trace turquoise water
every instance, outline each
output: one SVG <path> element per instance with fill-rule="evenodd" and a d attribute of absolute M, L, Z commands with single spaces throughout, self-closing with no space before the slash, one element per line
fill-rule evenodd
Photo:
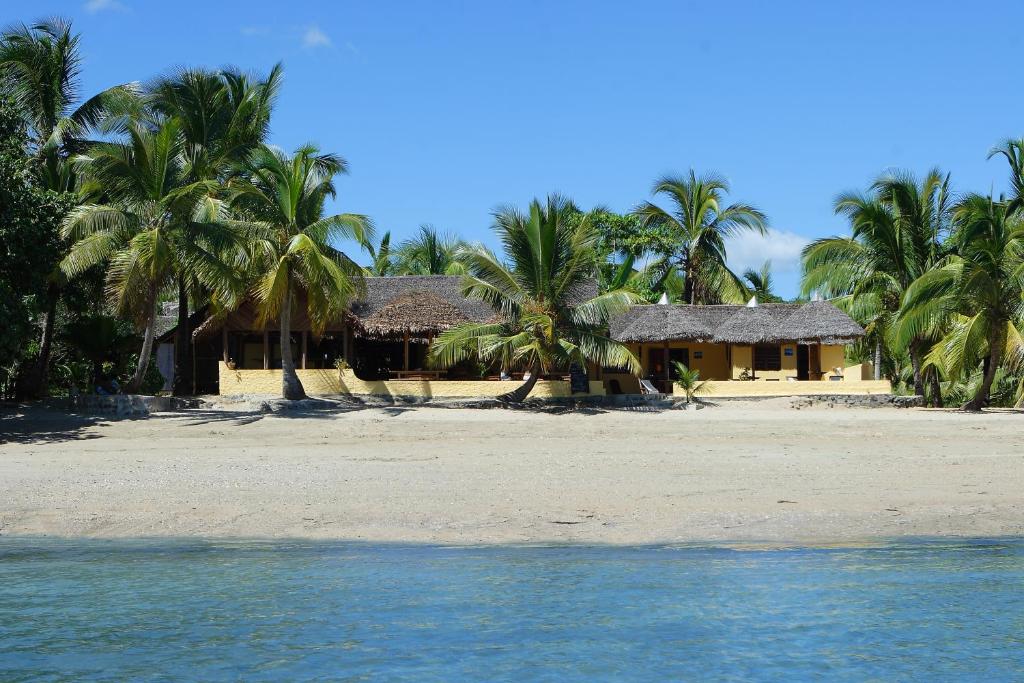
<path fill-rule="evenodd" d="M 299 542 L 50 542 L 0 538 L 0 680 L 243 680 L 588 681 L 611 680 L 863 680 L 1003 681 L 1024 679 L 1024 541 L 920 542 L 870 548 L 751 550 L 707 547 L 511 547 L 455 548 Z"/>

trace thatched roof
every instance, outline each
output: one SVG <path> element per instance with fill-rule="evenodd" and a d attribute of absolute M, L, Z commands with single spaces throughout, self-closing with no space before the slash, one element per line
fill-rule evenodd
<path fill-rule="evenodd" d="M 492 318 L 494 313 L 490 306 L 484 302 L 474 299 L 470 299 L 462 295 L 462 277 L 456 276 L 433 275 L 431 276 L 403 276 L 369 277 L 365 278 L 365 295 L 351 305 L 351 314 L 362 325 L 389 304 L 408 294 L 420 292 L 429 292 L 457 309 L 467 321 L 483 322 Z"/>
<path fill-rule="evenodd" d="M 802 304 L 763 304 L 753 307 L 738 305 L 647 305 L 635 307 L 613 320 L 609 328 L 612 338 L 624 343 L 649 343 L 671 340 L 741 344 L 796 342 L 801 343 L 848 343 L 864 335 L 863 329 L 847 315 L 828 302 L 821 301 Z"/>
<path fill-rule="evenodd" d="M 412 334 L 436 333 L 464 322 L 488 322 L 496 319 L 496 313 L 487 303 L 463 295 L 463 278 L 459 276 L 430 275 L 424 276 L 364 277 L 365 294 L 353 302 L 344 316 L 357 332 L 373 336 L 398 336 L 407 329 Z M 238 309 L 216 316 L 209 316 L 205 308 L 202 321 L 193 322 L 193 339 L 208 337 L 226 326 L 228 330 L 261 330 L 263 325 L 258 324 L 255 307 L 247 300 Z M 571 303 L 582 302 L 599 294 L 596 281 L 590 280 L 569 298 Z M 292 329 L 298 331 L 311 329 L 301 301 L 293 314 Z M 329 325 L 328 329 L 340 329 Z"/>
<path fill-rule="evenodd" d="M 800 306 L 786 321 L 786 331 L 800 339 L 815 339 L 822 343 L 848 343 L 862 337 L 865 332 L 863 328 L 846 314 L 828 301 L 813 301 Z"/>
<path fill-rule="evenodd" d="M 400 336 L 407 333 L 415 336 L 434 335 L 469 321 L 468 317 L 452 303 L 429 291 L 408 291 L 397 296 L 371 315 L 361 321 L 361 331 L 370 337 L 387 337 Z"/>

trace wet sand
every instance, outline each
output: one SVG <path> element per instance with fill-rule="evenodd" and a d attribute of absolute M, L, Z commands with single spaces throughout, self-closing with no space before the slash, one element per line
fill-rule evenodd
<path fill-rule="evenodd" d="M 354 409 L 346 412 L 269 415 L 220 409 L 126 421 L 82 418 L 38 411 L 3 415 L 0 426 L 0 534 L 81 537 L 196 536 L 234 538 L 303 538 L 470 544 L 560 542 L 635 544 L 692 542 L 849 543 L 905 536 L 1024 536 L 1024 414 L 1007 412 L 972 415 L 943 411 L 884 409 L 789 409 L 780 401 L 731 403 L 698 411 L 600 411 L 554 415 L 519 411 L 407 407 Z"/>

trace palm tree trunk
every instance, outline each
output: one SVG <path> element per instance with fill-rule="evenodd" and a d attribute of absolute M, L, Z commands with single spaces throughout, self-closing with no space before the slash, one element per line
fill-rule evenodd
<path fill-rule="evenodd" d="M 910 343 L 909 352 L 911 359 L 913 372 L 914 394 L 922 397 L 925 395 L 923 378 L 920 342 L 916 340 Z"/>
<path fill-rule="evenodd" d="M 286 292 L 285 300 L 280 313 L 280 344 L 282 360 L 282 396 L 288 400 L 298 400 L 306 398 L 303 385 L 297 375 L 291 350 L 290 325 L 292 302 L 291 281 L 289 276 Z"/>
<path fill-rule="evenodd" d="M 941 392 L 941 386 L 939 380 L 937 369 L 933 367 L 928 373 L 929 385 L 929 406 L 939 408 L 943 407 L 943 400 Z"/>
<path fill-rule="evenodd" d="M 962 409 L 966 411 L 980 411 L 989 401 L 991 388 L 1000 363 L 1005 340 L 1000 338 L 1002 334 L 992 333 L 989 339 L 989 353 L 982 383 L 975 395 Z"/>
<path fill-rule="evenodd" d="M 532 391 L 537 381 L 539 373 L 539 369 L 534 363 L 528 368 L 529 378 L 521 385 L 513 391 L 502 395 L 497 398 L 502 401 L 512 403 L 522 403 Z"/>
<path fill-rule="evenodd" d="M 149 310 L 144 335 L 142 347 L 135 372 L 126 389 L 126 393 L 135 394 L 140 390 L 150 363 L 155 332 L 156 306 L 156 286 L 151 289 L 148 305 Z"/>
<path fill-rule="evenodd" d="M 194 394 L 192 366 L 192 351 L 190 321 L 186 280 L 182 275 L 178 277 L 178 298 L 177 325 L 174 348 L 175 352 L 172 391 L 174 396 L 184 396 Z"/>
<path fill-rule="evenodd" d="M 876 381 L 881 379 L 882 349 L 882 344 L 880 340 L 877 340 L 875 344 L 873 376 Z"/>

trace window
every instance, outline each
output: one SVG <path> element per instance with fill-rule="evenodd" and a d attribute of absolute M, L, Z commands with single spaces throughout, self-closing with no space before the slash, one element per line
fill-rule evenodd
<path fill-rule="evenodd" d="M 776 345 L 771 345 L 759 344 L 754 347 L 754 370 L 773 371 L 781 370 L 781 357 L 780 346 Z"/>
<path fill-rule="evenodd" d="M 694 352 L 694 358 L 695 360 L 699 360 L 703 358 L 703 351 L 697 350 L 695 351 Z"/>

